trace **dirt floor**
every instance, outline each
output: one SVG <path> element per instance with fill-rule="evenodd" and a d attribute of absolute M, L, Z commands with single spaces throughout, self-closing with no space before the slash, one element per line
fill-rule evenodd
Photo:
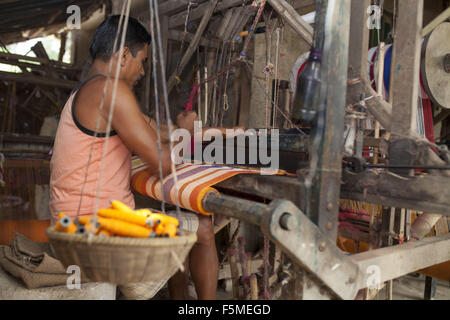
<path fill-rule="evenodd" d="M 425 276 L 420 274 L 412 274 L 394 280 L 393 285 L 393 300 L 424 300 L 425 280 Z M 436 280 L 436 291 L 434 300 L 450 300 L 450 282 L 440 280 Z M 232 294 L 224 289 L 222 288 L 218 288 L 217 295 L 217 300 L 228 300 L 232 299 Z M 153 298 L 164 300 L 169 299 L 169 295 L 167 287 L 165 287 Z M 373 300 L 386 300 L 386 289 L 383 288 Z M 191 296 L 195 297 L 195 291 L 193 287 L 190 287 L 190 292 Z"/>
<path fill-rule="evenodd" d="M 424 300 L 425 280 L 425 275 L 412 276 L 414 275 L 408 275 L 395 280 L 394 279 L 393 288 L 393 300 Z M 436 280 L 436 290 L 434 300 L 450 300 L 450 282 L 440 280 Z M 386 300 L 386 291 L 384 288 L 375 298 L 375 300 Z"/>

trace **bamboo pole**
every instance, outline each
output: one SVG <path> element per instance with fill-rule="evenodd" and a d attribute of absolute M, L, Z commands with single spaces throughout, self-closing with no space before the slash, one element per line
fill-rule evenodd
<path fill-rule="evenodd" d="M 380 95 L 384 94 L 383 93 L 384 81 L 383 82 L 384 76 L 384 62 L 385 50 L 385 46 L 384 42 L 380 42 L 379 44 L 378 57 L 378 78 L 377 93 Z M 375 124 L 375 130 L 374 135 L 375 139 L 379 139 L 380 135 L 380 123 L 376 119 Z M 373 163 L 376 164 L 378 163 L 378 156 L 379 148 L 375 146 L 374 151 Z"/>
<path fill-rule="evenodd" d="M 237 264 L 236 253 L 234 249 L 229 249 L 230 264 L 230 268 L 232 277 L 232 287 L 233 299 L 239 299 L 239 272 Z"/>
<path fill-rule="evenodd" d="M 252 274 L 250 277 L 249 282 L 250 280 L 250 288 L 251 294 L 250 299 L 253 300 L 258 300 L 259 296 L 258 295 L 258 289 L 257 278 L 255 274 Z"/>
<path fill-rule="evenodd" d="M 303 20 L 303 19 L 295 10 L 291 5 L 284 0 L 268 0 L 269 3 L 276 12 L 286 20 L 287 23 L 303 38 L 309 45 L 313 45 L 313 28 Z"/>
<path fill-rule="evenodd" d="M 167 88 L 169 94 L 173 88 L 178 80 L 179 75 L 180 75 L 186 66 L 193 54 L 196 49 L 205 30 L 208 24 L 216 6 L 219 0 L 211 0 L 209 6 L 204 15 L 202 19 L 195 35 L 193 39 L 185 53 L 182 58 L 180 62 L 179 68 L 172 74 L 168 81 L 168 85 Z"/>
<path fill-rule="evenodd" d="M 197 83 L 198 87 L 197 92 L 198 108 L 197 112 L 199 121 L 202 121 L 201 112 L 201 97 L 202 99 L 201 90 L 201 78 L 200 67 L 197 71 Z"/>

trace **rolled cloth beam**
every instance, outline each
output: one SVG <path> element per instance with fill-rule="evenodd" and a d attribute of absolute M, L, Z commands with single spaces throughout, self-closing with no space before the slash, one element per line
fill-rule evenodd
<path fill-rule="evenodd" d="M 212 187 L 218 183 L 239 174 L 246 173 L 260 174 L 262 172 L 258 169 L 245 169 L 213 164 L 200 164 L 182 163 L 176 167 L 176 171 L 178 183 L 178 195 L 174 186 L 174 179 L 172 174 L 165 177 L 162 184 L 158 174 L 154 175 L 148 171 L 148 166 L 139 157 L 133 157 L 132 162 L 132 181 L 131 183 L 133 190 L 143 195 L 165 202 L 175 204 L 178 196 L 180 206 L 186 209 L 191 210 L 206 215 L 212 214 L 202 207 L 202 200 L 208 192 L 219 192 Z M 281 170 L 275 174 L 285 174 Z"/>

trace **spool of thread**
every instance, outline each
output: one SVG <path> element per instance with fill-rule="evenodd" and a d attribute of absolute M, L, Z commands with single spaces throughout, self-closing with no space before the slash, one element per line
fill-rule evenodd
<path fill-rule="evenodd" d="M 55 231 L 56 230 L 68 233 L 75 234 L 77 230 L 77 227 L 73 221 L 68 216 L 63 213 L 61 213 L 57 216 L 59 216 L 59 219 L 55 227 Z"/>

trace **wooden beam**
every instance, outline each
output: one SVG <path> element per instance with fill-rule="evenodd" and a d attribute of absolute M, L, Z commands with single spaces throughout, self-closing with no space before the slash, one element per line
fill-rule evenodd
<path fill-rule="evenodd" d="M 313 41 L 313 28 L 307 23 L 303 19 L 295 10 L 291 5 L 284 0 L 269 0 L 268 2 L 277 13 L 284 18 L 289 25 L 309 44 L 312 45 Z"/>
<path fill-rule="evenodd" d="M 423 15 L 423 0 L 411 1 L 407 1 L 403 0 L 398 3 L 399 6 L 396 33 L 394 36 L 394 40 L 392 56 L 390 90 L 390 99 L 392 103 L 391 130 L 392 137 L 389 144 L 389 156 L 390 164 L 397 165 L 411 165 L 414 160 L 410 152 L 405 152 L 413 142 L 405 142 L 402 137 L 408 136 L 410 132 L 416 132 L 419 92 L 419 75 L 421 48 L 421 39 L 420 34 L 422 29 Z M 405 169 L 396 169 L 391 171 L 403 175 L 413 175 L 413 170 Z"/>
<path fill-rule="evenodd" d="M 0 52 L 0 58 L 2 58 L 13 61 L 19 61 L 17 60 L 27 61 L 38 62 L 45 65 L 50 65 L 53 67 L 64 68 L 69 69 L 73 69 L 72 65 L 66 63 L 62 63 L 57 61 L 48 60 L 43 58 L 39 58 L 20 55 L 9 53 L 4 52 Z"/>
<path fill-rule="evenodd" d="M 170 15 L 186 9 L 188 6 L 189 1 L 187 0 L 169 0 L 159 5 L 159 14 L 162 15 Z M 204 2 L 207 0 L 198 0 L 195 2 L 199 3 Z"/>
<path fill-rule="evenodd" d="M 320 148 L 312 151 L 318 153 L 317 171 L 312 182 L 310 215 L 312 220 L 316 220 L 319 227 L 334 243 L 337 238 L 338 212 L 342 164 L 342 150 L 337 146 L 342 145 L 342 139 L 344 131 L 345 106 L 347 82 L 350 20 L 350 1 L 336 1 L 335 6 L 330 5 L 326 7 L 326 17 L 323 28 L 324 32 L 324 51 L 321 64 L 322 66 L 320 80 L 327 85 L 320 87 L 320 98 L 319 103 L 325 103 L 326 113 L 324 124 L 323 135 Z M 317 10 L 322 10 L 323 2 Z"/>
<path fill-rule="evenodd" d="M 28 83 L 36 84 L 45 86 L 49 86 L 62 88 L 71 89 L 75 88 L 78 82 L 68 80 L 56 79 L 46 78 L 29 75 L 25 75 L 21 73 L 0 72 L 0 79 L 7 81 L 12 81 Z"/>
<path fill-rule="evenodd" d="M 425 27 L 423 29 L 421 33 L 421 37 L 424 37 L 430 33 L 435 28 L 440 24 L 446 20 L 450 17 L 450 7 L 449 7 L 437 17 Z"/>
<path fill-rule="evenodd" d="M 225 262 L 219 270 L 218 279 L 227 279 L 232 277 L 232 273 L 231 271 L 230 264 Z M 258 272 L 258 268 L 263 264 L 263 260 L 261 259 L 251 259 L 252 263 L 251 264 L 251 268 L 252 269 L 248 270 L 249 274 L 255 273 Z M 237 262 L 238 276 L 242 276 L 242 267 L 240 262 Z"/>
<path fill-rule="evenodd" d="M 174 29 L 170 29 L 168 33 L 168 38 L 171 40 L 178 41 L 182 41 L 183 39 L 183 31 L 176 30 Z M 220 44 L 216 41 L 215 40 L 211 40 L 201 37 L 199 43 L 200 46 L 216 48 L 218 48 Z M 184 38 L 185 43 L 186 42 L 190 42 L 194 39 L 195 35 L 191 33 L 187 33 Z"/>
<path fill-rule="evenodd" d="M 207 12 L 212 1 L 208 1 L 191 10 L 189 14 L 189 20 L 192 21 L 202 18 Z M 184 25 L 186 18 L 187 12 L 182 12 L 172 16 L 169 20 L 169 28 L 175 28 Z M 232 7 L 237 6 L 242 4 L 242 0 L 222 0 L 215 8 L 213 13 L 216 13 Z"/>
<path fill-rule="evenodd" d="M 392 96 L 393 105 L 391 130 L 392 134 L 406 135 L 411 131 L 415 131 L 418 103 L 419 76 L 421 41 L 420 33 L 422 28 L 423 4 L 423 0 L 415 1 L 399 1 L 399 10 L 397 24 L 397 28 L 394 41 L 393 50 L 394 63 L 391 68 L 391 80 L 390 93 Z"/>
<path fill-rule="evenodd" d="M 204 14 L 196 33 L 193 39 L 182 58 L 179 67 L 171 76 L 168 81 L 168 94 L 173 89 L 177 81 L 177 77 L 180 75 L 190 59 L 195 51 L 205 30 L 216 7 L 218 0 L 212 0 L 208 2 L 208 8 Z"/>
<path fill-rule="evenodd" d="M 314 7 L 316 2 L 315 0 L 295 0 L 292 6 L 294 9 L 299 10 L 304 9 L 310 7 Z"/>
<path fill-rule="evenodd" d="M 435 125 L 440 122 L 446 119 L 450 114 L 450 109 L 445 109 L 441 111 L 437 116 L 433 118 L 433 121 L 434 125 Z"/>

